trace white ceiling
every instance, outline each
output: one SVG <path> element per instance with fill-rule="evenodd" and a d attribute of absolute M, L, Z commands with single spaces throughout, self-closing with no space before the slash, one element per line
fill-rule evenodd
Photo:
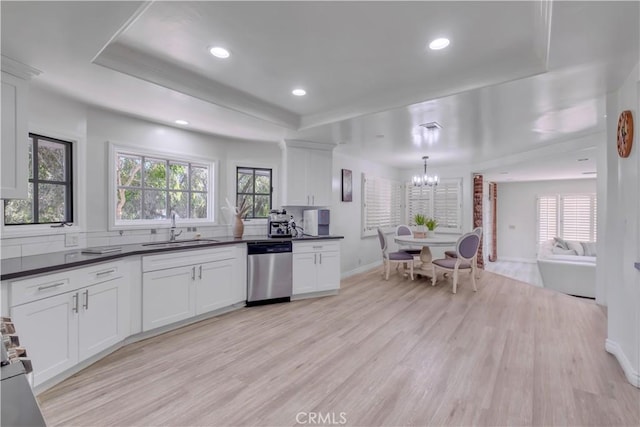
<path fill-rule="evenodd" d="M 594 147 L 605 130 L 605 94 L 618 89 L 639 59 L 639 2 L 252 2 L 1 2 L 2 54 L 43 71 L 33 82 L 88 103 L 172 125 L 175 118 L 187 119 L 194 130 L 229 137 L 265 141 L 292 138 L 339 145 L 341 151 L 400 168 L 420 168 L 422 155 L 430 155 L 430 168 L 469 163 L 499 176 L 507 162 L 515 169 L 523 153 L 531 153 L 521 170 L 532 169 L 532 157 L 540 158 L 540 173 L 530 170 L 522 179 L 540 178 L 560 169 L 581 177 L 586 162 L 576 167 L 576 152 Z M 451 39 L 451 46 L 441 51 L 431 51 L 425 46 L 439 35 Z M 224 45 L 232 54 L 228 60 L 215 59 L 207 51 L 211 45 Z M 424 130 L 419 124 L 436 120 L 444 127 L 435 133 Z M 566 156 L 564 167 L 544 168 L 550 154 L 556 163 Z M 291 95 L 292 88 L 302 85 L 309 94 L 301 98 Z"/>

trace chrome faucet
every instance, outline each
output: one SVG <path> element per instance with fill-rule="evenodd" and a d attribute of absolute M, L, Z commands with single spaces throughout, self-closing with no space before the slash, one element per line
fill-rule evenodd
<path fill-rule="evenodd" d="M 182 230 L 176 234 L 175 232 L 176 226 L 176 215 L 174 211 L 171 216 L 171 222 L 170 237 L 169 241 L 173 242 L 177 239 L 175 238 L 179 236 L 182 234 Z"/>

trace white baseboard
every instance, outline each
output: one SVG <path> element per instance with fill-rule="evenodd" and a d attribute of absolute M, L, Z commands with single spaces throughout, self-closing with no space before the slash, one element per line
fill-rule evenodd
<path fill-rule="evenodd" d="M 535 264 L 538 260 L 534 258 L 529 258 L 509 257 L 503 257 L 499 256 L 497 260 L 498 261 L 515 262 L 528 263 Z"/>
<path fill-rule="evenodd" d="M 618 343 L 609 339 L 606 339 L 605 346 L 606 351 L 615 356 L 622 368 L 628 381 L 635 387 L 640 388 L 640 374 L 634 368 L 631 363 L 626 356 L 624 352 Z"/>
<path fill-rule="evenodd" d="M 374 268 L 382 266 L 382 260 L 381 260 L 365 265 L 363 265 L 352 270 L 341 273 L 341 279 L 344 279 L 353 275 L 365 272 Z"/>

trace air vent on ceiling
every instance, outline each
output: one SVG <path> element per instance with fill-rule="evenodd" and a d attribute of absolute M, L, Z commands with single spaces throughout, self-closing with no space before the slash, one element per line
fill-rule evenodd
<path fill-rule="evenodd" d="M 423 127 L 428 130 L 433 130 L 442 129 L 442 126 L 437 122 L 433 121 L 433 122 L 424 123 L 419 126 Z"/>

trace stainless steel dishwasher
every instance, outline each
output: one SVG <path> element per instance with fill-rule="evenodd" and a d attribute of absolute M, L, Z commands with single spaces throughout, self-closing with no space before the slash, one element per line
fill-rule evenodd
<path fill-rule="evenodd" d="M 292 293 L 292 242 L 248 242 L 247 283 L 247 306 L 290 301 Z"/>

